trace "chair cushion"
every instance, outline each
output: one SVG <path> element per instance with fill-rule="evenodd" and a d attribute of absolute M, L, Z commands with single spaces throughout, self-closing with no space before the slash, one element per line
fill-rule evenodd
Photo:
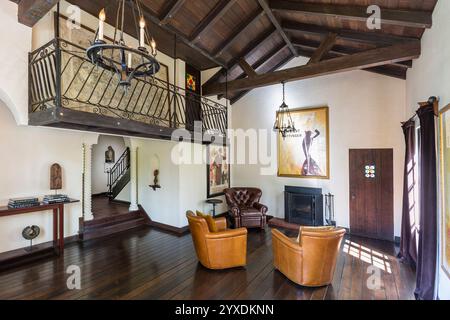
<path fill-rule="evenodd" d="M 242 216 L 250 217 L 251 216 L 260 216 L 263 214 L 260 211 L 254 208 L 250 208 L 246 207 L 248 208 L 241 208 L 240 212 Z"/>
<path fill-rule="evenodd" d="M 219 232 L 218 231 L 218 229 L 212 216 L 205 214 L 199 211 L 196 212 L 198 217 L 201 217 L 205 219 L 207 223 L 209 231 L 213 233 Z"/>

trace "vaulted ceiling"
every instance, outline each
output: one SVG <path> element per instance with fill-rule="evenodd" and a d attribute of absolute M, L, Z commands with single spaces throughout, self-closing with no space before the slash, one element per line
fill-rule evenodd
<path fill-rule="evenodd" d="M 204 85 L 204 92 L 211 94 L 218 94 L 224 91 L 220 84 L 228 80 L 233 91 L 229 96 L 232 103 L 236 102 L 252 88 L 277 81 L 289 73 L 280 73 L 272 78 L 266 75 L 275 71 L 295 57 L 302 56 L 311 58 L 310 63 L 322 68 L 309 67 L 296 73 L 290 73 L 293 79 L 305 78 L 304 74 L 313 75 L 328 74 L 326 68 L 336 69 L 338 64 L 346 64 L 343 70 L 360 69 L 402 79 L 406 79 L 406 70 L 412 66 L 411 58 L 417 58 L 421 48 L 413 45 L 419 42 L 425 30 L 432 26 L 432 16 L 437 0 L 305 0 L 301 1 L 267 0 L 141 0 L 147 20 L 151 22 L 150 29 L 158 44 L 158 49 L 172 57 L 176 56 L 201 70 L 219 66 L 223 68 Z M 111 0 L 69 0 L 69 2 L 96 16 L 102 8 L 107 7 Z M 380 30 L 369 30 L 367 26 L 367 7 L 374 4 L 381 7 L 382 26 Z M 128 25 L 125 31 L 133 35 L 137 32 L 132 25 Z M 397 58 L 390 49 L 375 51 L 385 47 L 391 47 L 401 56 Z M 245 84 L 242 79 L 255 79 Z M 372 53 L 365 55 L 359 53 L 368 51 Z M 375 59 L 382 54 L 385 59 Z M 320 65 L 329 59 L 330 63 Z M 369 63 L 364 63 L 363 59 L 368 59 Z M 111 25 L 113 17 L 109 15 Z M 48 1 L 39 0 L 34 3 Z M 241 87 L 249 88 L 243 91 Z M 348 58 L 355 55 L 355 59 Z"/>

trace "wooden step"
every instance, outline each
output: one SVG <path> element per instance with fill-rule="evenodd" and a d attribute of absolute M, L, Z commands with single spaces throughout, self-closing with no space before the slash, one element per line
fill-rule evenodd
<path fill-rule="evenodd" d="M 130 230 L 136 228 L 147 226 L 147 219 L 139 214 L 137 217 L 135 213 L 131 213 L 123 216 L 130 216 L 128 217 L 122 217 L 121 216 L 122 220 L 111 221 L 102 223 L 98 223 L 92 224 L 84 227 L 84 228 L 80 234 L 80 240 L 83 241 L 100 238 L 121 232 Z"/>
<path fill-rule="evenodd" d="M 110 224 L 119 223 L 125 221 L 134 219 L 142 217 L 142 215 L 140 211 L 134 211 L 136 212 L 131 212 L 112 216 L 99 219 L 95 219 L 90 221 L 86 221 L 84 224 L 85 229 L 88 228 L 102 227 L 106 226 Z"/>

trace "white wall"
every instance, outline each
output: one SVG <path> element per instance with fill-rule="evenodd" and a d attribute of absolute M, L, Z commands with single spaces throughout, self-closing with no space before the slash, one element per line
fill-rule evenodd
<path fill-rule="evenodd" d="M 400 122 L 405 120 L 405 81 L 362 71 L 355 71 L 335 75 L 322 77 L 286 84 L 287 103 L 292 109 L 310 107 L 329 106 L 330 118 L 330 180 L 301 179 L 277 177 L 276 171 L 269 175 L 260 175 L 260 169 L 266 166 L 258 165 L 232 165 L 232 186 L 255 186 L 263 189 L 262 203 L 269 206 L 269 214 L 279 217 L 284 217 L 284 203 L 283 192 L 286 185 L 313 187 L 321 187 L 324 193 L 332 192 L 335 196 L 335 210 L 337 223 L 341 226 L 349 227 L 349 148 L 394 148 L 394 219 L 395 235 L 400 236 L 404 145 Z M 272 130 L 276 111 L 281 103 L 282 91 L 281 85 L 277 85 L 255 90 L 232 106 L 232 123 L 234 129 L 266 129 L 272 132 L 272 139 L 277 139 Z M 286 68 L 304 64 L 307 60 L 301 58 L 291 61 Z M 272 163 L 277 167 L 277 154 L 276 147 L 271 156 Z"/>
<path fill-rule="evenodd" d="M 93 146 L 92 155 L 92 194 L 99 194 L 108 192 L 108 176 L 105 172 L 108 168 L 112 167 L 116 163 L 112 164 L 106 164 L 105 168 L 105 153 L 109 145 L 113 148 L 115 152 L 115 161 L 117 162 L 125 150 L 126 148 L 124 138 L 119 136 L 114 136 L 100 135 L 99 139 L 97 144 Z"/>
<path fill-rule="evenodd" d="M 2 171 L 0 179 L 0 206 L 6 205 L 9 198 L 31 196 L 43 196 L 54 192 L 49 189 L 50 173 L 50 166 L 54 163 L 58 163 L 62 166 L 63 180 L 63 189 L 60 191 L 76 199 L 81 199 L 81 168 L 83 135 L 77 132 L 21 126 L 17 126 L 13 117 L 4 103 L 0 101 L 0 146 L 2 153 L 0 164 Z M 21 237 L 22 230 L 27 226 L 35 224 L 41 227 L 41 234 L 35 243 L 45 242 L 52 240 L 52 216 L 51 212 L 40 213 L 0 218 L 0 253 L 26 246 L 30 243 Z M 65 236 L 77 235 L 78 230 L 78 219 L 81 215 L 81 203 L 66 205 L 65 218 Z"/>
<path fill-rule="evenodd" d="M 0 1 L 0 43 L 2 47 L 0 51 L 0 59 L 1 63 L 0 72 L 0 100 L 5 102 L 10 109 L 17 123 L 23 125 L 28 123 L 28 54 L 31 49 L 31 41 L 32 29 L 17 22 L 17 5 L 11 1 Z"/>
<path fill-rule="evenodd" d="M 438 1 L 438 2 L 433 15 L 433 27 L 425 32 L 422 41 L 422 53 L 420 58 L 414 61 L 413 68 L 408 71 L 406 92 L 407 108 L 409 114 L 412 116 L 418 107 L 417 102 L 425 101 L 431 96 L 439 96 L 441 109 L 450 103 L 450 44 L 448 40 L 448 31 L 450 28 L 450 1 Z M 439 295 L 440 299 L 450 299 L 450 280 L 441 269 L 439 261 Z M 443 216 L 439 212 L 439 220 L 442 224 L 441 217 Z"/>

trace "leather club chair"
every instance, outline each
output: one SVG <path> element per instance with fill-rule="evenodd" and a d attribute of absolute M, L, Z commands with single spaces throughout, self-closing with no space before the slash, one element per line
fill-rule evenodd
<path fill-rule="evenodd" d="M 224 190 L 226 200 L 228 207 L 228 212 L 233 222 L 235 228 L 245 227 L 250 228 L 259 228 L 264 229 L 266 225 L 266 214 L 268 210 L 267 206 L 260 203 L 259 202 L 263 192 L 257 188 L 229 188 Z"/>
<path fill-rule="evenodd" d="M 332 281 L 336 265 L 337 258 L 339 254 L 341 243 L 346 231 L 342 228 L 328 227 L 321 227 L 317 228 L 311 227 L 301 227 L 299 238 L 289 238 L 276 229 L 272 229 L 272 241 L 274 261 L 274 267 L 286 276 L 290 280 L 300 285 L 310 287 L 317 287 L 329 285 Z"/>
<path fill-rule="evenodd" d="M 244 228 L 228 230 L 225 217 L 215 219 L 216 226 L 219 231 L 214 233 L 210 232 L 205 218 L 199 217 L 189 210 L 186 215 L 188 220 L 193 241 L 197 256 L 201 264 L 208 269 L 223 269 L 246 266 L 247 242 L 247 230 Z"/>

